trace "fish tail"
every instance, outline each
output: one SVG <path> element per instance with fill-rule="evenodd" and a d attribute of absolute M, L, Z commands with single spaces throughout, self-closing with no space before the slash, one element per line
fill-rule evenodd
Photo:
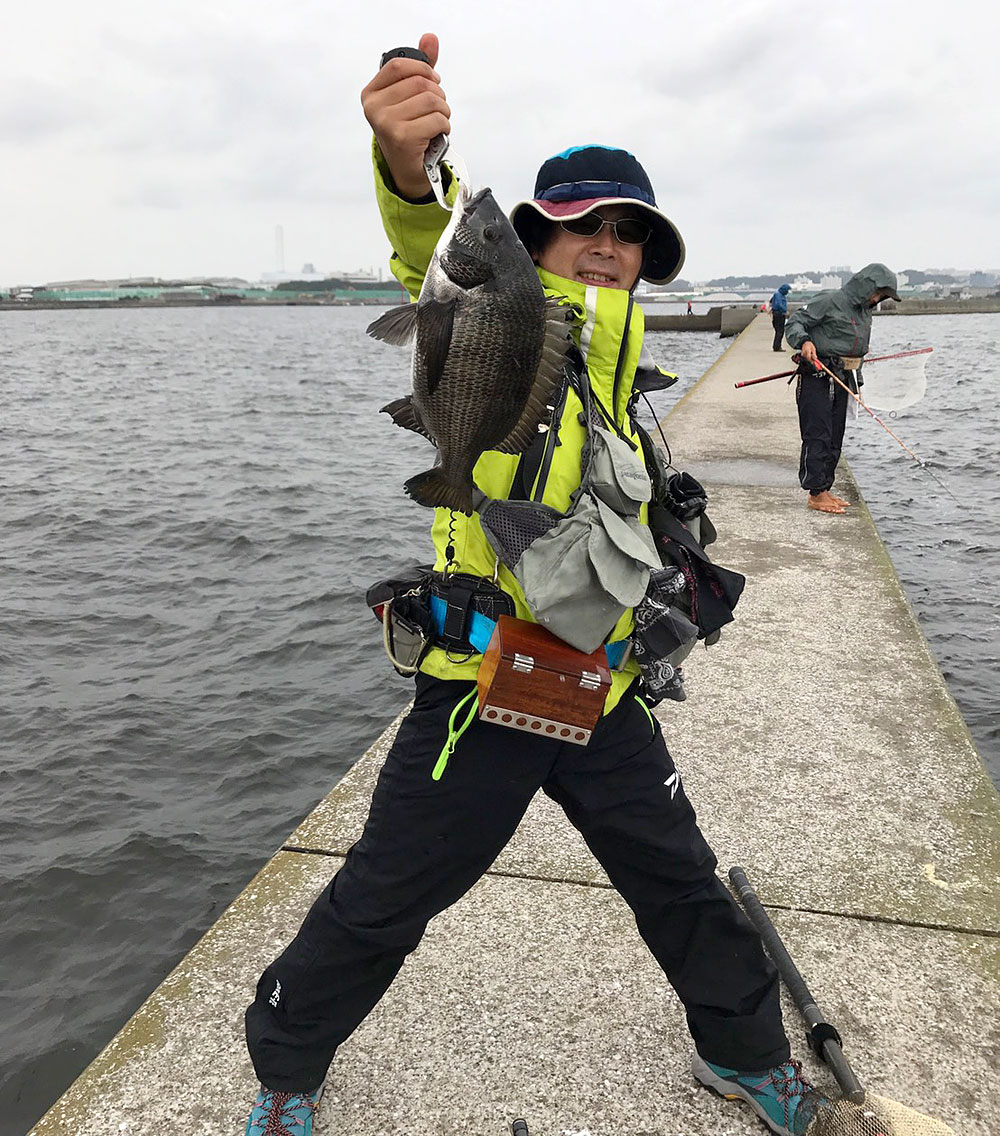
<path fill-rule="evenodd" d="M 457 484 L 447 478 L 441 467 L 434 467 L 407 480 L 404 484 L 404 489 L 409 496 L 420 504 L 429 507 L 444 507 L 469 515 L 473 514 L 472 489 L 471 483 Z"/>

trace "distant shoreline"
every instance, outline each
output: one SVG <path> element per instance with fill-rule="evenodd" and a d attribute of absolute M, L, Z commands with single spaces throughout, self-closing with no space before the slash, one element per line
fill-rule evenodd
<path fill-rule="evenodd" d="M 307 306 L 337 308 L 364 306 L 373 307 L 393 306 L 385 298 L 353 301 L 321 299 L 304 296 L 295 296 L 287 299 L 200 300 L 172 299 L 168 301 L 153 299 L 49 301 L 0 301 L 0 311 L 29 311 L 151 308 L 155 309 L 198 308 L 209 310 L 255 307 Z M 1000 296 L 962 300 L 904 300 L 897 304 L 882 307 L 875 315 L 929 315 L 995 313 L 1000 312 Z M 747 301 L 720 302 L 717 307 L 759 307 L 759 303 Z M 641 305 L 643 297 L 637 297 Z"/>
<path fill-rule="evenodd" d="M 253 307 L 316 306 L 335 308 L 365 306 L 392 306 L 391 302 L 384 299 L 350 301 L 321 299 L 294 296 L 288 299 L 272 300 L 242 299 L 238 301 L 228 300 L 184 299 L 170 300 L 148 299 L 45 301 L 0 301 L 0 311 L 24 310 L 29 311 L 73 309 L 122 309 L 145 308 L 165 309 L 182 308 L 201 308 L 212 310 Z"/>

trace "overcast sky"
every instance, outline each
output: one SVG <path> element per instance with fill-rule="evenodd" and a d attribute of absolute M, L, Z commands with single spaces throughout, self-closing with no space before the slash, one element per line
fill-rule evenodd
<path fill-rule="evenodd" d="M 385 266 L 388 253 L 371 194 L 368 130 L 358 98 L 384 50 L 433 31 L 441 37 L 440 75 L 453 112 L 452 146 L 465 158 L 475 185 L 490 184 L 506 209 L 530 191 L 539 162 L 569 145 L 590 142 L 621 145 L 637 154 L 652 178 L 659 204 L 683 233 L 689 254 L 682 275 L 695 281 L 729 273 L 786 272 L 880 260 L 894 267 L 1000 268 L 1000 101 L 995 57 L 1000 21 L 995 4 L 912 0 L 776 3 L 769 0 L 709 0 L 631 4 L 568 2 L 443 3 L 185 0 L 154 4 L 130 0 L 6 0 L 0 53 L 0 286 L 90 276 L 230 274 L 255 279 L 275 266 L 275 226 L 283 225 L 287 269 L 312 261 L 320 271 Z"/>

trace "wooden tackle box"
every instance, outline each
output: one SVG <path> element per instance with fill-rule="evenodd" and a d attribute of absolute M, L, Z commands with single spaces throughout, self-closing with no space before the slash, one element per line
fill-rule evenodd
<path fill-rule="evenodd" d="M 580 745 L 586 745 L 602 713 L 605 700 L 611 685 L 611 675 L 603 646 L 590 655 L 576 650 L 539 625 L 503 615 L 498 622 L 478 672 L 479 716 L 486 721 Z"/>

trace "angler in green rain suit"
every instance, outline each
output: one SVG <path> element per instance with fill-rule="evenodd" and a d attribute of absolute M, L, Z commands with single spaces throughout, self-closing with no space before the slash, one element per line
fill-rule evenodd
<path fill-rule="evenodd" d="M 562 806 L 635 914 L 637 928 L 684 1004 L 696 1051 L 692 1069 L 702 1082 L 750 1102 L 774 1132 L 786 1135 L 805 1086 L 782 1027 L 777 976 L 755 931 L 715 874 L 717 861 L 701 834 L 657 722 L 639 696 L 634 666 L 617 673 L 602 718 L 585 747 L 488 723 L 472 715 L 439 781 L 431 777 L 458 709 L 474 697 L 478 656 L 455 662 L 442 651 L 431 651 L 416 678 L 416 695 L 381 770 L 364 832 L 286 950 L 264 971 L 246 1018 L 248 1048 L 262 1086 L 247 1132 L 257 1136 L 286 1116 L 303 1117 L 308 1135 L 314 1104 L 335 1052 L 378 1002 L 432 917 L 462 896 L 495 861 L 539 788 Z M 668 281 L 682 267 L 683 245 L 673 226 L 656 208 L 648 178 L 632 154 L 591 145 L 565 152 L 542 165 L 533 199 L 518 206 L 513 216 L 548 291 L 580 305 L 579 344 L 604 420 L 635 442 L 629 406 L 642 352 L 643 318 L 630 293 L 639 277 Z M 413 181 L 406 196 L 379 143 L 374 150 L 376 193 L 398 278 L 415 298 L 447 216 Z M 563 511 L 581 480 L 582 405 L 570 387 L 558 425 L 559 445 L 543 457 L 524 492 Z M 492 578 L 497 561 L 477 518 L 440 509 L 432 525 L 438 565 Z M 496 500 L 511 494 L 520 458 L 489 451 L 474 468 L 476 484 Z M 391 84 L 429 73 L 424 65 L 396 59 L 365 90 L 385 95 L 388 116 L 400 103 Z M 534 618 L 516 579 L 501 566 L 498 580 L 523 620 Z M 633 626 L 629 609 L 608 635 L 611 642 L 625 638 Z M 627 244 L 638 230 L 622 224 L 627 217 L 649 229 L 645 245 Z M 590 236 L 560 228 L 556 219 L 581 219 Z M 431 116 L 416 156 L 440 128 Z M 377 134 L 385 119 L 365 106 Z"/>
<path fill-rule="evenodd" d="M 861 361 L 868 350 L 873 311 L 884 298 L 898 300 L 896 276 L 882 263 L 871 263 L 852 276 L 841 289 L 823 292 L 794 312 L 787 322 L 785 333 L 788 343 L 802 354 L 796 393 L 802 442 L 799 476 L 801 486 L 809 492 L 809 506 L 817 511 L 842 514 L 849 503 L 831 493 L 845 429 L 848 392 L 815 365 L 816 358 L 856 392 Z"/>

